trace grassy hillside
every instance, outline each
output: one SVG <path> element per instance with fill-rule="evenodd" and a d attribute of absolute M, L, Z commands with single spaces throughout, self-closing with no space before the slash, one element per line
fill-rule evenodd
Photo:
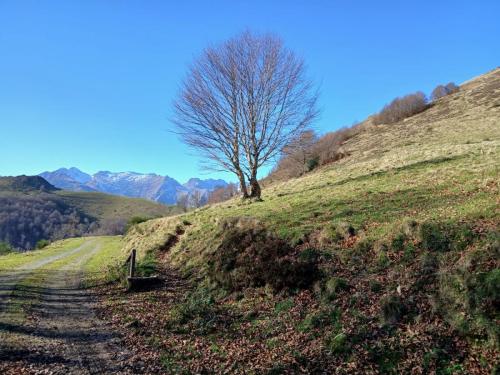
<path fill-rule="evenodd" d="M 8 242 L 14 247 L 24 249 L 32 249 L 40 239 L 54 240 L 91 234 L 118 234 L 123 232 L 125 225 L 129 219 L 135 216 L 140 216 L 149 218 L 169 215 L 176 212 L 177 208 L 166 206 L 145 200 L 121 197 L 98 193 L 80 193 L 63 191 L 55 188 L 40 177 L 0 177 L 0 241 Z"/>
<path fill-rule="evenodd" d="M 233 200 L 183 215 L 149 221 L 132 229 L 126 237 L 124 251 L 136 248 L 144 259 L 155 257 L 168 267 L 176 267 L 192 286 L 131 298 L 152 311 L 145 317 L 133 302 L 127 307 L 111 300 L 110 305 L 151 335 L 145 345 L 161 353 L 164 366 L 172 372 L 191 371 L 278 373 L 458 373 L 494 373 L 498 371 L 499 349 L 499 260 L 500 68 L 461 85 L 460 91 L 440 99 L 424 112 L 392 125 L 373 125 L 367 119 L 362 131 L 343 145 L 347 157 L 300 178 L 272 185 L 263 191 L 263 202 L 250 203 Z M 272 249 L 270 244 L 291 250 L 283 255 L 277 268 L 271 258 L 267 268 L 259 263 L 267 258 L 259 249 Z M 303 266 L 312 264 L 316 267 L 314 273 L 303 273 Z M 138 329 L 133 339 L 146 342 Z M 284 266 L 295 272 L 284 273 Z"/>
<path fill-rule="evenodd" d="M 127 220 L 134 216 L 139 216 L 151 218 L 175 214 L 179 212 L 177 206 L 168 206 L 160 204 L 144 199 L 130 198 L 94 192 L 73 192 L 60 190 L 56 193 L 62 200 L 86 213 L 87 214 L 100 220 L 104 220 L 123 219 Z"/>
<path fill-rule="evenodd" d="M 129 237 L 128 247 L 135 247 L 144 252 L 159 245 L 182 220 L 192 221 L 195 225 L 189 227 L 189 233 L 178 246 L 173 258 L 183 265 L 183 258 L 193 263 L 191 255 L 181 244 L 194 248 L 195 240 L 187 240 L 186 237 L 196 237 L 197 228 L 206 235 L 206 228 L 215 229 L 220 218 L 238 216 L 253 216 L 261 219 L 288 239 L 295 240 L 333 220 L 345 220 L 358 225 L 372 221 L 380 224 L 368 231 L 382 232 L 380 225 L 388 226 L 405 216 L 419 218 L 450 219 L 465 216 L 466 212 L 459 210 L 458 205 L 464 205 L 463 210 L 485 212 L 490 216 L 497 216 L 495 194 L 480 194 L 483 190 L 487 193 L 498 192 L 498 151 L 500 143 L 500 68 L 463 85 L 461 91 L 441 99 L 428 110 L 396 124 L 372 126 L 367 120 L 364 130 L 344 144 L 348 157 L 320 169 L 303 177 L 272 185 L 263 192 L 263 202 L 248 204 L 233 200 L 214 206 L 203 208 L 183 216 L 155 220 L 140 226 L 145 235 L 133 231 Z M 476 196 L 483 201 L 475 208 L 471 198 Z M 468 186 L 475 194 L 464 195 Z M 202 251 L 207 251 L 200 234 Z"/>

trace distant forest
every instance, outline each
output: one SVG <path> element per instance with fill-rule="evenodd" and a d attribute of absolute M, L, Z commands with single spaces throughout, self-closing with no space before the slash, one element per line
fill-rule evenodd
<path fill-rule="evenodd" d="M 39 240 L 55 240 L 69 237 L 80 236 L 98 231 L 99 226 L 95 218 L 88 216 L 69 206 L 57 197 L 50 194 L 21 195 L 0 197 L 0 241 L 5 241 L 15 248 L 22 249 L 33 249 Z"/>

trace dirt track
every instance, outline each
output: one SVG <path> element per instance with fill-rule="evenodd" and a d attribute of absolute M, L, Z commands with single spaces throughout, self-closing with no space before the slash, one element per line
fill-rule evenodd
<path fill-rule="evenodd" d="M 111 330 L 94 315 L 95 298 L 88 291 L 82 288 L 82 267 L 86 260 L 101 248 L 97 239 L 90 239 L 80 246 L 23 266 L 13 270 L 0 270 L 0 374 L 134 374 L 141 373 L 142 365 L 139 361 L 131 364 L 131 354 L 121 347 L 119 335 Z M 52 266 L 60 263 L 60 267 Z"/>

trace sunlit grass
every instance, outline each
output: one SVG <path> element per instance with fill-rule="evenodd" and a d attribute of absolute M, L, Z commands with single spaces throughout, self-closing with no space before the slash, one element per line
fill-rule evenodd
<path fill-rule="evenodd" d="M 16 268 L 21 267 L 29 263 L 38 261 L 48 257 L 60 254 L 72 248 L 75 248 L 82 245 L 87 240 L 84 238 L 73 238 L 55 242 L 41 250 L 21 252 L 13 252 L 6 255 L 0 256 L 0 272 L 5 271 L 11 271 Z"/>
<path fill-rule="evenodd" d="M 40 294 L 33 292 L 34 288 L 44 287 L 55 273 L 68 274 L 87 285 L 103 282 L 108 276 L 108 268 L 123 260 L 121 236 L 107 236 L 105 237 L 97 237 L 77 238 L 59 241 L 42 250 L 23 253 L 14 253 L 0 257 L 3 273 L 8 273 L 16 269 L 28 269 L 31 263 L 51 258 L 56 256 L 57 258 L 30 271 L 18 280 L 13 291 L 13 296 L 8 305 L 8 315 L 20 322 L 26 318 L 26 312 L 40 299 Z M 63 257 L 58 258 L 59 254 Z"/>

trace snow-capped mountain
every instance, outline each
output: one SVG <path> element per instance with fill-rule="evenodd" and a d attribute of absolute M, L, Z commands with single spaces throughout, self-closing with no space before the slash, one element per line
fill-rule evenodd
<path fill-rule="evenodd" d="M 96 191 L 95 189 L 87 185 L 86 185 L 93 177 L 83 172 L 76 168 L 62 168 L 52 172 L 44 172 L 39 175 L 47 180 L 53 185 L 59 188 L 67 190 L 76 191 Z"/>
<path fill-rule="evenodd" d="M 152 174 L 143 174 L 132 172 L 114 172 L 104 171 L 98 172 L 93 175 L 87 174 L 75 168 L 62 168 L 52 172 L 44 172 L 39 175 L 44 178 L 53 185 L 59 188 L 74 191 L 97 191 L 112 194 L 131 197 L 143 198 L 166 204 L 175 204 L 179 196 L 184 195 L 192 195 L 195 191 L 199 191 L 204 200 L 208 199 L 208 194 L 216 188 L 220 187 L 227 186 L 227 182 L 223 180 L 192 178 L 183 185 L 171 177 Z"/>

